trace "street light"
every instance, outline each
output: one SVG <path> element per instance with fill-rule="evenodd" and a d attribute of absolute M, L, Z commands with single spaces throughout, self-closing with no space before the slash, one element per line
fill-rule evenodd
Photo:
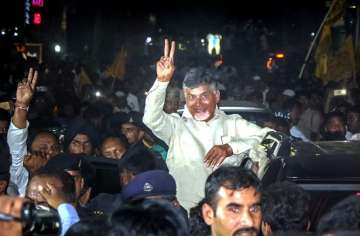
<path fill-rule="evenodd" d="M 152 38 L 149 36 L 148 36 L 145 41 L 147 43 L 145 44 L 150 44 L 152 42 Z"/>
<path fill-rule="evenodd" d="M 60 53 L 61 51 L 61 46 L 58 44 L 57 43 L 54 47 L 54 49 L 56 53 Z"/>

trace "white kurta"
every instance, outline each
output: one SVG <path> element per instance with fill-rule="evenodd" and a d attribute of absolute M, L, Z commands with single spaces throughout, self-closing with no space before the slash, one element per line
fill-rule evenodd
<path fill-rule="evenodd" d="M 215 169 L 206 167 L 203 160 L 208 151 L 215 145 L 229 144 L 233 151 L 234 155 L 225 159 L 224 164 L 239 165 L 242 158 L 238 154 L 246 151 L 259 144 L 269 129 L 263 129 L 258 126 L 243 119 L 238 115 L 227 115 L 217 108 L 214 118 L 207 122 L 194 120 L 186 107 L 182 117 L 177 114 L 166 114 L 163 109 L 168 82 L 161 82 L 156 80 L 154 84 L 148 93 L 146 100 L 143 121 L 153 132 L 169 146 L 168 154 L 166 162 L 168 166 L 170 173 L 175 178 L 177 185 L 177 197 L 181 204 L 188 210 L 196 205 L 204 196 L 204 190 L 206 179 Z"/>

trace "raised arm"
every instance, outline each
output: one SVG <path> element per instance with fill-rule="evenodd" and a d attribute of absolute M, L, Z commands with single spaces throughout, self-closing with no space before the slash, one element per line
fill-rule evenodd
<path fill-rule="evenodd" d="M 30 69 L 27 79 L 19 83 L 16 94 L 16 98 L 15 109 L 10 126 L 8 131 L 7 140 L 9 146 L 12 162 L 10 169 L 10 178 L 11 182 L 15 184 L 21 196 L 25 194 L 25 190 L 28 180 L 28 172 L 24 166 L 24 158 L 27 153 L 27 147 L 26 142 L 28 135 L 27 113 L 30 102 L 34 93 L 35 88 L 38 75 L 36 71 L 34 73 L 33 69 Z"/>
<path fill-rule="evenodd" d="M 16 99 L 14 115 L 12 119 L 12 123 L 18 128 L 21 129 L 26 128 L 26 122 L 28 109 L 35 90 L 35 88 L 38 76 L 38 72 L 33 70 L 31 67 L 27 79 L 19 83 L 17 88 L 16 95 Z"/>
<path fill-rule="evenodd" d="M 152 131 L 155 135 L 162 139 L 164 142 L 168 144 L 171 136 L 172 136 L 174 124 L 175 120 L 180 118 L 170 115 L 166 114 L 163 110 L 166 94 L 166 89 L 173 76 L 175 70 L 174 61 L 175 46 L 175 42 L 171 42 L 171 48 L 167 39 L 165 39 L 164 54 L 156 64 L 157 79 L 152 87 L 148 92 L 146 100 L 143 121 Z"/>
<path fill-rule="evenodd" d="M 176 42 L 172 41 L 171 46 L 171 48 L 169 48 L 169 42 L 166 38 L 165 41 L 164 50 L 164 54 L 157 63 L 156 66 L 157 76 L 157 80 L 161 81 L 162 82 L 168 82 L 172 79 L 175 69 L 174 61 L 175 47 L 175 43 Z"/>

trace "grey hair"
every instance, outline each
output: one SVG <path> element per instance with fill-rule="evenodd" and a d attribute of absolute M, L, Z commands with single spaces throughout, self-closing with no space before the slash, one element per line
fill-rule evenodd
<path fill-rule="evenodd" d="M 190 89 L 195 88 L 201 85 L 207 85 L 213 90 L 218 90 L 217 82 L 214 79 L 213 73 L 208 69 L 206 69 L 202 67 L 194 67 L 189 69 L 189 70 L 186 74 L 183 81 L 183 89 L 190 88 Z"/>

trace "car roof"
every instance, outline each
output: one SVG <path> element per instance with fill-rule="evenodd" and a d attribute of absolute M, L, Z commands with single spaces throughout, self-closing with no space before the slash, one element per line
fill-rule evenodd
<path fill-rule="evenodd" d="M 317 142 L 297 142 L 295 146 L 296 152 L 296 156 L 313 155 L 350 155 L 354 154 L 354 155 L 358 154 L 360 159 L 360 141 L 319 141 Z"/>
<path fill-rule="evenodd" d="M 224 111 L 227 112 L 233 112 L 237 111 L 238 112 L 258 112 L 271 113 L 270 110 L 263 105 L 262 104 L 258 104 L 254 102 L 243 100 L 221 100 L 219 103 L 219 108 Z M 182 113 L 184 109 L 182 108 L 183 109 L 178 109 L 178 113 Z"/>

